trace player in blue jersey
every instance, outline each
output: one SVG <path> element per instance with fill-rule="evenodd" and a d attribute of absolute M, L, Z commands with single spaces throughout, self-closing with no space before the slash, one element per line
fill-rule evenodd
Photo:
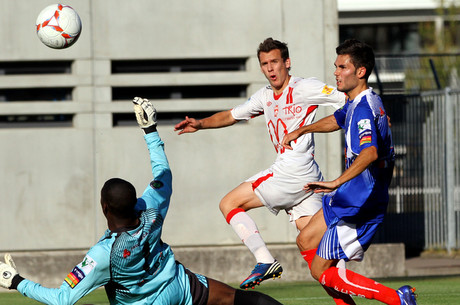
<path fill-rule="evenodd" d="M 176 261 L 170 246 L 161 240 L 162 227 L 169 207 L 172 190 L 172 176 L 164 150 L 164 145 L 156 129 L 156 111 L 148 100 L 136 97 L 133 102 L 137 120 L 144 133 L 150 156 L 153 178 L 140 198 L 137 198 L 134 186 L 129 182 L 119 178 L 113 178 L 106 181 L 101 191 L 101 205 L 103 213 L 107 220 L 108 229 L 102 238 L 87 253 L 82 262 L 73 268 L 60 287 L 56 289 L 46 288 L 20 276 L 10 255 L 5 254 L 5 263 L 0 262 L 0 286 L 9 289 L 16 289 L 23 295 L 43 303 L 60 305 L 73 304 L 98 287 L 105 286 L 106 291 L 110 304 L 156 304 L 185 305 L 252 304 L 277 305 L 281 304 L 269 296 L 253 291 L 237 290 L 223 283 L 192 272 Z"/>
<path fill-rule="evenodd" d="M 407 285 L 395 290 L 380 284 L 373 280 L 341 267 L 340 260 L 348 261 L 353 260 L 361 261 L 379 225 L 383 220 L 389 200 L 388 190 L 391 180 L 395 157 L 388 118 L 380 98 L 368 85 L 368 78 L 375 64 L 374 54 L 372 48 L 358 40 L 347 40 L 336 48 L 335 75 L 337 83 L 337 89 L 347 94 L 348 98 L 346 105 L 333 114 L 314 123 L 300 128 L 284 137 L 282 144 L 286 149 L 291 149 L 290 143 L 305 133 L 328 132 L 344 129 L 346 150 L 346 170 L 336 180 L 306 183 L 305 192 L 323 193 L 323 207 L 312 219 L 305 230 L 300 233 L 298 243 L 302 254 L 309 265 L 313 277 L 318 280 L 338 304 L 355 304 L 351 296 L 359 296 L 380 301 L 387 304 L 416 304 L 414 289 Z"/>

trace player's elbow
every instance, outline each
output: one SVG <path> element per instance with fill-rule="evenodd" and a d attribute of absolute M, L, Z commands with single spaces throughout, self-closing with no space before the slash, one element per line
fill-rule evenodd
<path fill-rule="evenodd" d="M 366 154 L 370 162 L 373 162 L 377 160 L 378 158 L 378 151 L 376 147 L 375 146 L 371 146 L 367 148 L 366 149 Z"/>
<path fill-rule="evenodd" d="M 238 120 L 234 118 L 231 112 L 232 111 L 228 111 L 227 110 L 226 115 L 225 121 L 227 122 L 226 125 L 229 126 L 236 124 L 238 122 L 240 122 Z"/>

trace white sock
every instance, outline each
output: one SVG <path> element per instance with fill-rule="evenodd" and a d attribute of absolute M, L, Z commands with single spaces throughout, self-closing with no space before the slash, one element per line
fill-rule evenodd
<path fill-rule="evenodd" d="M 252 219 L 245 211 L 241 209 L 232 216 L 229 222 L 233 229 L 243 242 L 254 255 L 258 263 L 273 263 L 275 260 L 270 253 L 259 232 L 255 222 Z"/>

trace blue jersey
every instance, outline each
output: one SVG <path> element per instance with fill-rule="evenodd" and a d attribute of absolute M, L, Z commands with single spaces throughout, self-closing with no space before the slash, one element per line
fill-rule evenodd
<path fill-rule="evenodd" d="M 154 178 L 138 200 L 136 208 L 139 213 L 140 225 L 135 229 L 129 231 L 118 233 L 107 231 L 97 244 L 90 249 L 81 263 L 70 272 L 60 288 L 56 289 L 46 288 L 25 278 L 17 287 L 19 292 L 26 296 L 47 304 L 73 304 L 86 294 L 101 286 L 105 286 L 108 297 L 111 304 L 152 304 L 169 284 L 179 278 L 184 279 L 184 283 L 178 286 L 189 287 L 182 265 L 176 263 L 171 247 L 161 240 L 163 222 L 169 207 L 172 190 L 172 177 L 168 162 L 164 151 L 163 144 L 157 132 L 151 132 L 144 137 L 149 149 L 153 176 Z"/>
<path fill-rule="evenodd" d="M 332 219 L 336 217 L 350 223 L 377 223 L 382 221 L 387 208 L 389 198 L 388 189 L 391 180 L 395 156 L 389 124 L 381 99 L 371 88 L 359 94 L 354 100 L 350 101 L 341 109 L 337 110 L 334 114 L 338 125 L 345 130 L 346 158 L 346 168 L 349 168 L 361 151 L 366 148 L 373 146 L 377 148 L 378 154 L 378 159 L 360 174 L 342 185 L 334 192 L 323 197 L 323 208 L 326 219 Z"/>

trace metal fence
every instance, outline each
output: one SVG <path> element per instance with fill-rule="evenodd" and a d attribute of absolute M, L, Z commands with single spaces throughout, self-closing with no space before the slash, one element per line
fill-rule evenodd
<path fill-rule="evenodd" d="M 445 87 L 456 88 L 460 88 L 460 54 L 419 54 L 393 55 L 380 55 L 376 56 L 376 63 L 374 71 L 370 77 L 369 81 L 381 95 L 396 94 L 418 94 L 421 92 L 432 90 L 440 90 Z"/>
<path fill-rule="evenodd" d="M 390 189 L 390 201 L 387 218 L 381 230 L 377 236 L 377 242 L 404 242 L 409 256 L 417 254 L 421 251 L 428 249 L 445 249 L 449 252 L 460 248 L 460 90 L 446 90 L 432 91 L 414 95 L 387 95 L 383 96 L 386 109 L 391 119 L 393 137 L 396 154 L 396 160 L 394 176 Z"/>

